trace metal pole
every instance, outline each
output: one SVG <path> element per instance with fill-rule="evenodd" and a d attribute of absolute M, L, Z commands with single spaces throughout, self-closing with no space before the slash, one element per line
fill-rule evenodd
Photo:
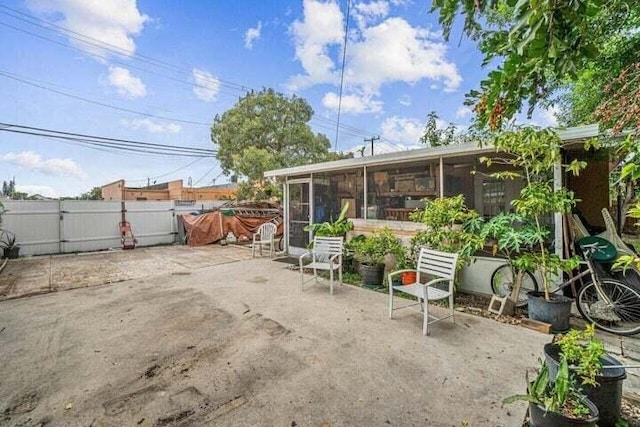
<path fill-rule="evenodd" d="M 365 137 L 364 142 L 367 143 L 365 142 L 370 142 L 371 144 L 371 154 L 373 157 L 374 153 L 374 141 L 378 140 L 381 138 L 378 136 L 376 136 L 369 139 L 366 139 Z"/>

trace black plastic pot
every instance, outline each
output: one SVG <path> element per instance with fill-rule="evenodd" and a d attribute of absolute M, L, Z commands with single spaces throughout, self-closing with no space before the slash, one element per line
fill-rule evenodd
<path fill-rule="evenodd" d="M 530 426 L 535 427 L 552 427 L 575 426 L 596 426 L 598 422 L 598 408 L 588 399 L 581 399 L 581 402 L 590 409 L 591 415 L 588 419 L 581 419 L 569 418 L 557 413 L 546 412 L 544 407 L 534 403 L 529 403 Z"/>
<path fill-rule="evenodd" d="M 378 264 L 370 265 L 361 263 L 359 269 L 361 277 L 363 282 L 363 286 L 366 287 L 374 288 L 382 285 L 384 280 L 384 271 L 385 267 L 384 264 Z"/>
<path fill-rule="evenodd" d="M 357 271 L 356 267 L 355 266 L 355 259 L 353 255 L 354 254 L 346 254 L 344 255 L 343 256 L 343 272 L 346 273 L 356 273 Z"/>
<path fill-rule="evenodd" d="M 3 248 L 3 258 L 15 259 L 19 258 L 20 246 L 16 246 L 18 245 L 8 248 Z"/>
<path fill-rule="evenodd" d="M 531 319 L 551 324 L 552 333 L 559 333 L 566 332 L 569 328 L 569 320 L 571 309 L 572 299 L 561 295 L 552 294 L 549 301 L 545 300 L 544 292 L 528 292 L 528 317 Z"/>
<path fill-rule="evenodd" d="M 624 368 L 602 369 L 601 375 L 596 376 L 596 382 L 600 385 L 595 387 L 590 385 L 581 385 L 583 392 L 598 408 L 600 415 L 599 427 L 615 426 L 616 422 L 620 417 L 621 413 L 621 408 L 622 390 L 623 382 L 626 377 L 626 372 Z M 549 343 L 544 346 L 544 354 L 548 365 L 550 378 L 554 379 L 557 373 L 560 357 L 560 345 L 553 343 Z M 612 356 L 606 355 L 601 358 L 603 366 L 617 366 L 622 364 Z M 569 367 L 570 371 L 575 371 L 575 368 Z"/>

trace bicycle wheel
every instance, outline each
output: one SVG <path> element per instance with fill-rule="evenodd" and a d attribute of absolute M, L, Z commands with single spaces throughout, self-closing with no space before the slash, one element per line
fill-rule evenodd
<path fill-rule="evenodd" d="M 577 308 L 584 319 L 595 324 L 599 329 L 619 335 L 633 335 L 640 332 L 640 291 L 626 283 L 613 279 L 599 279 L 600 289 L 606 298 L 600 295 L 593 281 L 586 283 L 579 289 L 576 300 Z"/>
<path fill-rule="evenodd" d="M 491 284 L 493 293 L 497 296 L 501 297 L 510 296 L 512 292 L 515 282 L 514 271 L 509 264 L 504 264 L 496 269 L 491 276 Z M 536 280 L 531 273 L 525 271 L 523 275 L 522 283 L 519 295 L 516 302 L 516 305 L 523 306 L 527 304 L 527 293 L 531 291 L 538 291 L 538 285 Z"/>

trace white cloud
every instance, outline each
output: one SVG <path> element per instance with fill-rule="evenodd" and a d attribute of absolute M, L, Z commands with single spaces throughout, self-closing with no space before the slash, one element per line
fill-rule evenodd
<path fill-rule="evenodd" d="M 411 106 L 412 102 L 410 95 L 406 94 L 404 95 L 403 95 L 399 98 L 398 103 L 404 106 Z"/>
<path fill-rule="evenodd" d="M 290 27 L 294 38 L 296 57 L 301 63 L 307 74 L 294 76 L 290 82 L 291 89 L 295 91 L 319 83 L 337 82 L 334 70 L 335 65 L 328 52 L 330 45 L 341 45 L 344 37 L 344 28 L 343 15 L 338 4 L 332 1 L 325 3 L 314 0 L 303 0 L 304 17 L 302 21 L 296 20 Z"/>
<path fill-rule="evenodd" d="M 342 96 L 341 111 L 345 113 L 376 113 L 382 111 L 382 102 L 374 98 L 378 94 L 369 93 L 363 94 L 351 94 Z M 322 104 L 327 108 L 336 111 L 338 110 L 339 102 L 339 95 L 333 92 L 327 92 L 322 99 Z"/>
<path fill-rule="evenodd" d="M 70 38 L 69 42 L 89 53 L 103 56 L 112 54 L 95 46 L 96 40 L 109 45 L 108 48 L 117 50 L 127 55 L 135 54 L 136 47 L 133 37 L 141 32 L 145 24 L 150 18 L 138 10 L 137 0 L 27 0 L 27 7 L 34 12 L 45 14 L 47 18 L 70 30 L 90 37 L 89 41 L 92 45 Z"/>
<path fill-rule="evenodd" d="M 33 195 L 38 194 L 46 197 L 53 198 L 58 198 L 59 196 L 58 192 L 50 186 L 42 185 L 20 185 L 16 185 L 16 190 L 19 192 L 26 193 L 29 195 Z"/>
<path fill-rule="evenodd" d="M 469 107 L 465 106 L 460 106 L 456 111 L 455 115 L 457 119 L 458 118 L 464 118 L 471 115 L 472 114 L 472 110 Z"/>
<path fill-rule="evenodd" d="M 392 17 L 377 25 L 366 29 L 362 32 L 363 40 L 350 46 L 350 61 L 348 65 L 349 77 L 348 81 L 352 84 L 369 85 L 377 87 L 383 84 L 398 81 L 413 83 L 425 79 L 443 83 L 446 89 L 453 90 L 458 88 L 462 80 L 455 64 L 445 59 L 446 46 L 434 32 L 418 27 L 413 27 L 402 18 Z"/>
<path fill-rule="evenodd" d="M 193 87 L 193 91 L 198 98 L 204 101 L 210 102 L 215 100 L 219 91 L 220 84 L 218 79 L 207 71 L 196 69 L 194 68 L 192 73 L 196 86 Z"/>
<path fill-rule="evenodd" d="M 23 168 L 31 171 L 40 172 L 48 175 L 61 176 L 70 176 L 85 179 L 87 174 L 71 159 L 50 158 L 46 160 L 42 159 L 41 155 L 32 151 L 24 151 L 16 153 L 10 152 L 0 156 L 0 160 Z"/>
<path fill-rule="evenodd" d="M 143 129 L 151 133 L 169 133 L 173 134 L 177 133 L 181 131 L 181 126 L 178 124 L 170 122 L 168 123 L 163 123 L 153 120 L 149 118 L 144 119 L 122 120 L 121 123 L 125 126 L 134 129 Z"/>
<path fill-rule="evenodd" d="M 364 28 L 371 23 L 385 17 L 389 14 L 389 3 L 384 0 L 379 0 L 368 3 L 356 3 L 353 9 L 353 15 L 359 28 Z"/>
<path fill-rule="evenodd" d="M 109 84 L 117 89 L 117 92 L 121 95 L 135 98 L 147 96 L 147 90 L 145 84 L 138 78 L 132 75 L 128 69 L 120 67 L 110 66 L 108 78 Z"/>
<path fill-rule="evenodd" d="M 558 106 L 552 106 L 547 109 L 543 109 L 539 110 L 539 114 L 538 114 L 540 123 L 542 127 L 558 127 L 558 119 L 557 117 L 560 111 Z"/>
<path fill-rule="evenodd" d="M 381 126 L 381 136 L 386 139 L 396 142 L 398 142 L 409 145 L 420 145 L 420 137 L 423 135 L 426 123 L 418 119 L 394 116 L 385 119 Z"/>
<path fill-rule="evenodd" d="M 252 49 L 254 41 L 255 41 L 259 40 L 261 36 L 262 22 L 258 20 L 258 25 L 254 28 L 250 28 L 246 31 L 245 36 L 245 48 L 250 49 Z"/>
<path fill-rule="evenodd" d="M 364 93 L 379 93 L 382 85 L 400 82 L 411 84 L 426 80 L 448 92 L 457 90 L 463 80 L 455 64 L 446 58 L 447 48 L 440 34 L 423 27 L 413 26 L 400 17 L 389 17 L 389 3 L 385 1 L 355 4 L 354 16 L 359 17 L 358 28 L 350 31 L 345 68 L 345 95 Z M 293 92 L 319 84 L 338 84 L 342 59 L 343 27 L 344 17 L 336 1 L 322 2 L 315 0 L 304 0 L 304 18 L 294 21 L 291 27 L 297 58 L 305 73 L 292 76 L 289 81 L 289 87 Z M 371 109 L 364 112 L 376 111 Z"/>

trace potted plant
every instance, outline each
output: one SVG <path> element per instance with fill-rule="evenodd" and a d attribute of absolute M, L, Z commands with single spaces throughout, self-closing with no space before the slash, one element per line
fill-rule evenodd
<path fill-rule="evenodd" d="M 1 230 L 0 235 L 0 246 L 3 250 L 3 258 L 15 259 L 19 257 L 20 246 L 16 242 L 16 238 L 14 233 L 8 230 Z"/>
<path fill-rule="evenodd" d="M 585 394 L 598 408 L 600 414 L 599 427 L 615 426 L 617 421 L 620 417 L 623 381 L 626 377 L 626 372 L 618 360 L 606 354 L 603 342 L 595 337 L 595 325 L 589 325 L 584 331 L 572 330 L 563 335 L 559 335 L 555 342 L 546 344 L 544 348 L 544 353 L 546 361 L 549 366 L 551 378 L 553 379 L 562 359 L 566 359 L 568 363 L 568 369 L 577 376 L 577 380 Z"/>
<path fill-rule="evenodd" d="M 518 305 L 527 305 L 527 292 L 538 290 L 537 282 L 533 274 L 533 269 L 526 269 L 527 265 L 520 265 L 518 258 L 523 251 L 531 251 L 536 243 L 536 227 L 531 221 L 515 213 L 500 213 L 482 224 L 480 235 L 491 247 L 492 256 L 498 255 L 506 260 L 505 264 L 494 271 L 491 277 L 491 286 L 495 295 L 502 297 L 510 297 L 515 287 L 521 289 L 514 302 Z"/>
<path fill-rule="evenodd" d="M 347 232 L 353 230 L 353 222 L 346 217 L 349 207 L 349 203 L 346 201 L 337 219 L 333 221 L 327 221 L 320 223 L 314 223 L 309 225 L 304 228 L 304 231 L 312 231 L 315 236 L 328 237 L 346 237 Z M 344 271 L 350 273 L 354 272 L 353 261 L 353 255 L 346 245 L 343 256 L 343 265 Z"/>
<path fill-rule="evenodd" d="M 421 246 L 425 246 L 437 250 L 459 254 L 458 263 L 459 268 L 469 263 L 474 253 L 484 245 L 484 240 L 479 233 L 481 220 L 477 212 L 466 207 L 463 195 L 451 197 L 444 197 L 433 199 L 424 199 L 425 208 L 410 215 L 410 220 L 425 224 L 425 230 L 419 231 L 411 241 L 411 256 L 414 260 Z"/>
<path fill-rule="evenodd" d="M 399 277 L 400 284 L 405 285 L 416 283 L 417 275 L 416 270 L 415 272 L 416 264 L 415 251 L 403 247 L 401 252 L 398 253 L 397 258 L 397 268 L 400 270 L 408 270 L 401 273 Z"/>
<path fill-rule="evenodd" d="M 314 235 L 325 237 L 345 237 L 348 231 L 353 230 L 353 222 L 346 218 L 346 214 L 349 208 L 349 204 L 347 201 L 341 211 L 337 219 L 333 221 L 327 221 L 320 223 L 314 223 L 309 225 L 304 228 L 304 231 L 312 231 Z"/>
<path fill-rule="evenodd" d="M 557 213 L 564 214 L 569 213 L 576 203 L 573 193 L 565 188 L 555 188 L 553 178 L 554 167 L 561 164 L 561 142 L 556 133 L 549 129 L 541 129 L 534 127 L 521 127 L 514 130 L 502 132 L 495 137 L 494 144 L 497 154 L 493 157 L 484 157 L 479 160 L 489 166 L 495 164 L 509 166 L 509 170 L 489 174 L 496 179 L 523 179 L 524 185 L 518 198 L 512 201 L 515 213 L 530 221 L 533 225 L 531 232 L 535 250 L 519 254 L 516 261 L 520 269 L 536 269 L 541 275 L 544 293 L 530 292 L 528 296 L 528 313 L 530 318 L 549 323 L 554 332 L 568 331 L 571 306 L 571 299 L 561 295 L 551 293 L 550 289 L 561 271 L 569 271 L 575 269 L 579 262 L 578 258 L 563 259 L 549 250 L 550 230 L 543 224 Z M 586 166 L 586 162 L 575 160 L 567 165 L 562 165 L 566 171 L 575 175 Z"/>
<path fill-rule="evenodd" d="M 16 244 L 16 238 L 14 233 L 8 230 L 2 228 L 3 219 L 3 215 L 5 211 L 4 205 L 0 201 L 0 246 L 3 250 L 3 254 L 2 258 L 8 258 L 13 259 L 18 258 L 20 249 L 19 245 Z"/>
<path fill-rule="evenodd" d="M 404 251 L 400 239 L 394 236 L 392 232 L 389 228 L 385 227 L 382 231 L 375 231 L 370 235 L 362 238 L 352 239 L 349 246 L 354 250 L 356 260 L 359 262 L 359 272 L 363 281 L 363 286 L 368 287 L 376 287 L 382 285 L 384 280 L 385 258 L 388 255 L 394 255 L 397 259 L 401 257 Z"/>
<path fill-rule="evenodd" d="M 569 372 L 567 360 L 563 357 L 559 365 L 557 374 L 553 380 L 550 372 L 549 365 L 543 361 L 535 379 L 530 382 L 527 374 L 527 394 L 511 396 L 503 400 L 503 403 L 512 403 L 519 400 L 523 400 L 529 402 L 530 425 L 534 427 L 595 426 L 599 418 L 598 408 L 587 398 L 580 394 L 574 375 Z"/>

